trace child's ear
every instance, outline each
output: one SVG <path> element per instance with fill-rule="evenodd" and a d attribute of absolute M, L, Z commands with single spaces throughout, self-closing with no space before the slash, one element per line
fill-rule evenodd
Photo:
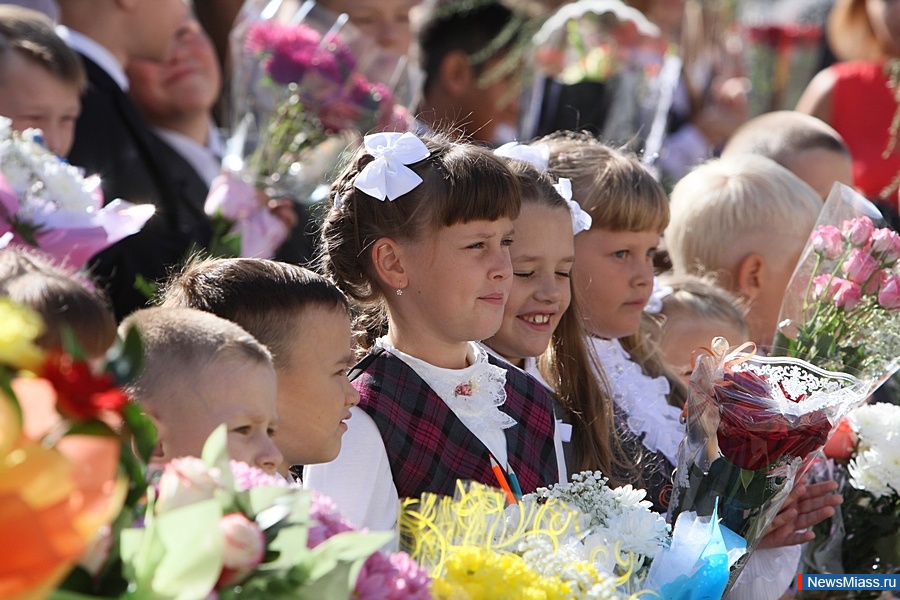
<path fill-rule="evenodd" d="M 757 298 L 760 294 L 763 286 L 767 267 L 764 259 L 760 254 L 754 253 L 750 253 L 741 260 L 737 268 L 735 281 L 738 293 L 746 299 L 751 302 Z"/>
<path fill-rule="evenodd" d="M 444 91 L 452 97 L 459 97 L 465 94 L 468 89 L 471 85 L 473 77 L 473 70 L 467 55 L 461 49 L 447 53 L 441 62 L 439 69 L 439 80 Z"/>
<path fill-rule="evenodd" d="M 372 258 L 378 278 L 390 289 L 404 289 L 408 284 L 408 274 L 404 264 L 406 257 L 402 247 L 395 241 L 389 238 L 381 238 L 374 243 L 372 251 Z"/>

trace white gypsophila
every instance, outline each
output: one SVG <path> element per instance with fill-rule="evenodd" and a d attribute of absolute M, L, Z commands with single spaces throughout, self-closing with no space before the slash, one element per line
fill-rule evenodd
<path fill-rule="evenodd" d="M 8 138 L 11 134 L 12 128 L 12 122 L 10 118 L 0 115 L 0 139 L 4 139 Z"/>
<path fill-rule="evenodd" d="M 852 459 L 848 467 L 851 485 L 856 488 L 868 492 L 877 498 L 890 497 L 897 494 L 900 489 L 900 451 L 894 448 L 873 448 L 858 453 L 856 457 Z"/>
<path fill-rule="evenodd" d="M 585 558 L 579 544 L 567 544 L 556 548 L 548 538 L 537 535 L 529 535 L 521 542 L 518 549 L 524 561 L 537 573 L 546 577 L 558 577 L 569 586 L 570 598 L 578 600 L 617 600 L 625 597 L 617 590 L 615 578 L 611 573 L 598 570 Z"/>

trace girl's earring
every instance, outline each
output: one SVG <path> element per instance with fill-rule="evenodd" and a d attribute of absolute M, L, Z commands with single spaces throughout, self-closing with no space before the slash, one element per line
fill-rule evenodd
<path fill-rule="evenodd" d="M 402 296 L 403 294 L 403 290 L 399 288 L 397 288 L 396 291 L 396 295 L 398 296 Z"/>

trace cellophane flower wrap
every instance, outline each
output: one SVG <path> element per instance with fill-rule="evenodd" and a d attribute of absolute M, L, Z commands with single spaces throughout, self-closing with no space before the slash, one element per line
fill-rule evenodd
<path fill-rule="evenodd" d="M 833 517 L 815 525 L 816 538 L 803 549 L 803 573 L 826 573 L 887 574 L 900 572 L 900 547 L 898 537 L 900 526 L 900 406 L 878 402 L 855 408 L 841 424 L 832 443 L 825 448 L 826 458 L 814 465 L 811 471 L 815 477 L 837 481 L 844 500 Z"/>
<path fill-rule="evenodd" d="M 98 176 L 85 177 L 80 169 L 71 165 L 48 150 L 43 144 L 40 130 L 30 129 L 20 132 L 12 131 L 10 119 L 0 116 L 0 247 L 12 244 L 36 247 L 75 268 L 81 267 L 95 254 L 127 236 L 137 233 L 154 214 L 153 205 L 137 205 L 117 199 L 105 206 Z"/>
<path fill-rule="evenodd" d="M 303 3 L 287 0 L 252 0 L 246 3 L 231 35 L 232 56 L 234 60 L 230 106 L 232 130 L 224 162 L 225 168 L 239 174 L 272 197 L 290 198 L 305 202 L 335 167 L 342 153 L 358 144 L 362 134 L 378 130 L 406 131 L 412 123 L 407 109 L 413 101 L 414 84 L 407 58 L 382 49 L 352 26 L 344 15 L 337 15 L 310 1 Z"/>
<path fill-rule="evenodd" d="M 503 492 L 479 484 L 459 482 L 454 498 L 425 494 L 419 499 L 405 501 L 400 518 L 401 542 L 421 565 L 429 570 L 433 581 L 432 592 L 435 599 L 470 598 L 474 600 L 534 598 L 585 599 L 618 599 L 631 597 L 640 587 L 643 561 L 660 547 L 668 532 L 664 520 L 643 504 L 643 491 L 623 488 L 610 491 L 600 473 L 582 473 L 570 484 L 527 495 L 519 502 L 507 505 Z M 578 508 L 578 504 L 586 507 L 584 514 Z"/>
<path fill-rule="evenodd" d="M 702 517 L 709 517 L 717 508 L 722 526 L 745 539 L 748 552 L 732 567 L 729 586 L 734 582 L 747 559 L 780 509 L 809 455 L 823 447 L 838 421 L 865 396 L 866 388 L 857 378 L 842 373 L 830 372 L 794 358 L 767 357 L 756 354 L 752 344 L 729 350 L 726 339 L 715 338 L 711 349 L 697 354 L 689 388 L 686 436 L 679 448 L 673 493 L 669 509 L 669 521 L 673 523 L 682 512 L 691 511 Z"/>
<path fill-rule="evenodd" d="M 666 45 L 658 28 L 645 18 L 641 12 L 621 2 L 610 0 L 584 0 L 564 5 L 545 22 L 533 38 L 532 63 L 535 77 L 529 100 L 530 104 L 524 112 L 527 116 L 524 138 L 540 135 L 561 129 L 579 129 L 588 126 L 605 140 L 623 144 L 645 139 L 658 99 L 657 79 L 665 59 Z"/>
<path fill-rule="evenodd" d="M 134 354 L 117 343 L 104 369 L 90 365 L 73 345 L 72 351 L 45 351 L 34 344 L 45 327 L 38 315 L 8 299 L 0 298 L 0 421 L 0 538 L 6 542 L 0 546 L 0 597 L 12 599 L 43 599 L 77 567 L 95 573 L 114 550 L 111 535 L 120 520 L 128 515 L 130 495 L 134 482 L 132 446 L 150 451 L 154 442 L 142 433 L 144 422 L 122 387 L 136 376 Z M 137 480 L 143 487 L 143 472 Z"/>
<path fill-rule="evenodd" d="M 129 597 L 190 600 L 216 595 L 219 599 L 365 598 L 426 598 L 429 578 L 406 554 L 380 551 L 392 534 L 357 531 L 339 515 L 330 499 L 287 483 L 284 479 L 239 462 L 229 461 L 226 448 L 227 433 L 224 426 L 214 431 L 204 446 L 203 458 L 185 457 L 169 462 L 155 485 L 148 490 L 149 502 L 144 523 L 123 532 L 121 540 L 124 571 L 129 582 Z"/>
<path fill-rule="evenodd" d="M 836 184 L 828 198 L 786 290 L 774 343 L 776 352 L 802 359 L 828 370 L 853 372 L 868 385 L 870 395 L 900 367 L 900 235 L 886 227 L 874 205 L 846 185 Z"/>

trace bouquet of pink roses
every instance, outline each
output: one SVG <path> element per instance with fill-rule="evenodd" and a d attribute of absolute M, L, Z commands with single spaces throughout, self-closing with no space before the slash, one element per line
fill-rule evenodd
<path fill-rule="evenodd" d="M 270 196 L 306 200 L 334 167 L 341 153 L 364 134 L 374 130 L 405 130 L 411 124 L 406 108 L 413 100 L 407 59 L 380 49 L 349 24 L 345 15 L 336 15 L 309 1 L 301 5 L 285 0 L 258 0 L 247 3 L 231 36 L 234 64 L 231 106 L 233 128 L 224 163 L 227 169 L 242 174 Z"/>
<path fill-rule="evenodd" d="M 900 367 L 900 235 L 885 227 L 877 209 L 852 189 L 836 183 L 827 201 L 785 293 L 775 340 L 776 351 L 797 357 L 829 370 L 854 372 L 868 385 L 870 394 Z"/>

